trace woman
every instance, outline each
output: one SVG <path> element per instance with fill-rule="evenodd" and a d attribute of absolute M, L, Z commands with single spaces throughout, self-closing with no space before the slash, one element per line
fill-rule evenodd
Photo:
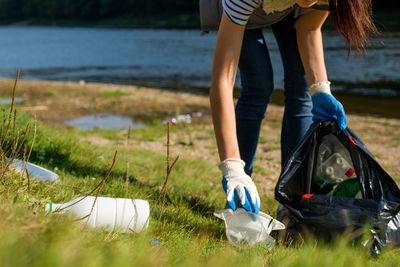
<path fill-rule="evenodd" d="M 227 196 L 227 202 L 234 211 L 239 205 L 249 211 L 258 213 L 260 200 L 256 187 L 250 177 L 260 131 L 260 126 L 273 89 L 272 69 L 266 45 L 261 30 L 245 30 L 245 26 L 251 13 L 261 5 L 266 13 L 281 12 L 293 7 L 310 8 L 317 4 L 318 0 L 223 0 L 224 13 L 220 25 L 215 50 L 210 98 L 214 128 L 221 162 L 219 166 L 223 176 L 222 184 Z M 348 52 L 352 46 L 358 55 L 364 51 L 367 43 L 366 34 L 377 31 L 371 20 L 371 0 L 329 0 L 329 10 L 306 10 L 303 15 L 296 17 L 291 13 L 278 23 L 273 25 L 272 29 L 279 46 L 284 69 L 285 109 L 282 126 L 281 140 L 282 166 L 291 151 L 301 139 L 313 121 L 335 119 L 341 129 L 346 129 L 346 117 L 342 106 L 331 94 L 324 61 L 321 28 L 330 11 L 337 30 L 345 39 Z M 238 65 L 241 73 L 242 89 L 235 110 L 232 95 Z"/>

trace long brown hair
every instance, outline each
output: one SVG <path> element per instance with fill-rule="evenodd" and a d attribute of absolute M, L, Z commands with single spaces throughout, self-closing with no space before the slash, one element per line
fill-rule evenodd
<path fill-rule="evenodd" d="M 346 47 L 349 55 L 352 47 L 354 49 L 357 55 L 363 55 L 368 44 L 368 35 L 372 33 L 379 33 L 373 22 L 372 17 L 372 0 L 329 0 L 329 7 L 334 24 L 338 33 L 343 36 L 346 42 Z"/>

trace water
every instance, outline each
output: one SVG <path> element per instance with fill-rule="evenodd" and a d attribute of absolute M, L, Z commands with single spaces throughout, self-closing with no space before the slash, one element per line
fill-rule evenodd
<path fill-rule="evenodd" d="M 7 105 L 8 105 L 12 103 L 12 98 L 6 97 L 0 97 L 0 104 Z M 15 97 L 14 99 L 14 103 L 22 103 L 24 100 L 24 98 L 20 97 Z"/>
<path fill-rule="evenodd" d="M 85 130 L 89 130 L 98 128 L 107 129 L 112 129 L 127 130 L 130 126 L 132 129 L 136 128 L 141 128 L 145 127 L 145 125 L 132 119 L 133 118 L 123 116 L 104 113 L 106 114 L 98 114 L 85 116 L 78 118 L 73 119 L 65 123 L 69 126 L 73 126 L 79 129 Z"/>
<path fill-rule="evenodd" d="M 200 30 L 167 30 L 55 27 L 1 26 L 0 34 L 0 77 L 14 78 L 17 68 L 22 69 L 22 78 L 39 80 L 86 81 L 142 85 L 171 88 L 208 88 L 210 84 L 212 61 L 216 37 L 216 33 L 200 36 Z M 400 32 L 384 33 L 378 38 L 371 39 L 373 45 L 362 60 L 347 60 L 344 41 L 334 32 L 324 34 L 325 57 L 329 79 L 335 83 L 332 89 L 365 94 L 393 96 L 399 96 L 400 88 Z M 275 75 L 275 87 L 283 88 L 283 72 L 278 48 L 271 31 L 265 31 L 265 37 L 269 47 Z"/>

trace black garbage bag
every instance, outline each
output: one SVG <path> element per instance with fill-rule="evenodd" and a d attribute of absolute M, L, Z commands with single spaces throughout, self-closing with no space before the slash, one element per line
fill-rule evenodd
<path fill-rule="evenodd" d="M 355 133 L 348 128 L 343 131 L 338 128 L 336 123 L 331 121 L 325 121 L 313 124 L 303 139 L 293 152 L 285 164 L 275 189 L 275 197 L 294 218 L 315 236 L 329 239 L 336 235 L 344 232 L 349 233 L 355 238 L 360 236 L 365 226 L 369 225 L 371 228 L 372 238 L 369 243 L 373 255 L 378 255 L 386 245 L 400 245 L 400 190 L 392 178 L 385 172 Z M 329 148 L 330 142 L 337 142 Z M 340 154 L 344 155 L 341 159 Z"/>

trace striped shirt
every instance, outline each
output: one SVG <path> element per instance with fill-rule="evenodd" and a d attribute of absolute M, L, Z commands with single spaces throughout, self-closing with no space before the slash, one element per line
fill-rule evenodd
<path fill-rule="evenodd" d="M 245 25 L 247 22 L 250 16 L 256 8 L 258 8 L 260 5 L 261 0 L 222 0 L 223 8 L 225 14 L 235 23 L 241 25 Z"/>
<path fill-rule="evenodd" d="M 277 13 L 289 10 L 289 8 L 293 8 L 296 4 L 296 0 L 222 0 L 223 9 L 225 14 L 235 23 L 241 25 L 245 25 L 256 8 L 262 6 L 262 8 L 266 14 L 266 16 L 276 16 L 276 12 Z M 329 0 L 317 0 L 319 1 L 310 8 L 313 9 L 329 10 Z M 302 11 L 310 9 L 306 8 L 300 8 Z"/>

